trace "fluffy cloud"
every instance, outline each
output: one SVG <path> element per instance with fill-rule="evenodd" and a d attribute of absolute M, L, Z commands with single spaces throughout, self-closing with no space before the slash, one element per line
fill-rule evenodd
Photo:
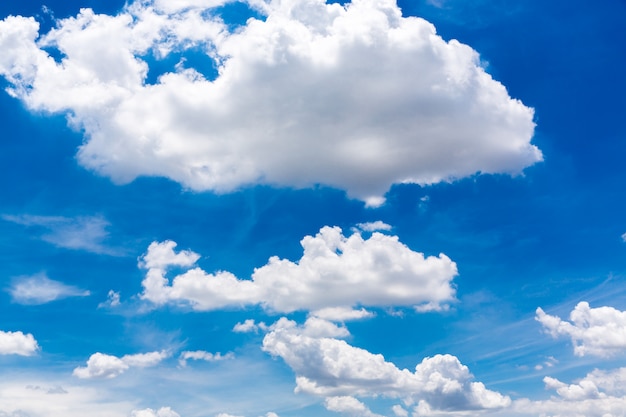
<path fill-rule="evenodd" d="M 591 355 L 606 357 L 623 353 L 626 348 L 626 312 L 610 307 L 591 308 L 587 302 L 579 302 L 570 314 L 570 322 L 562 320 L 558 317 L 546 314 L 540 307 L 536 309 L 536 320 L 540 322 L 549 334 L 556 338 L 562 336 L 570 337 L 574 347 L 574 353 L 578 356 Z"/>
<path fill-rule="evenodd" d="M 321 333 L 312 329 L 309 320 L 302 326 L 282 317 L 264 338 L 263 349 L 274 356 L 280 357 L 296 372 L 296 391 L 327 397 L 351 397 L 358 396 L 373 397 L 381 395 L 394 398 L 401 398 L 409 402 L 420 402 L 423 408 L 451 411 L 494 409 L 509 406 L 510 399 L 486 388 L 482 383 L 472 381 L 473 377 L 466 366 L 462 365 L 455 356 L 447 355 L 438 355 L 424 359 L 412 372 L 406 369 L 399 369 L 392 363 L 385 361 L 384 357 L 350 345 L 343 340 L 336 339 L 333 332 Z M 354 411 L 361 406 L 351 398 L 329 399 L 326 404 L 338 410 Z"/>
<path fill-rule="evenodd" d="M 267 264 L 255 270 L 251 280 L 240 280 L 231 273 L 222 271 L 210 274 L 197 267 L 173 278 L 171 285 L 165 275 L 169 266 L 191 267 L 199 257 L 196 253 L 185 251 L 175 253 L 175 242 L 152 243 L 139 265 L 148 270 L 142 284 L 144 288 L 143 298 L 157 304 L 172 302 L 188 302 L 195 310 L 210 310 L 230 306 L 239 306 L 259 304 L 272 311 L 289 312 L 297 310 L 317 310 L 336 307 L 348 308 L 359 304 L 366 306 L 413 306 L 419 309 L 443 309 L 446 303 L 453 301 L 455 292 L 451 282 L 457 274 L 456 264 L 443 254 L 427 257 L 408 248 L 395 237 L 375 232 L 365 241 L 358 232 L 346 238 L 338 227 L 323 227 L 316 236 L 306 236 L 300 241 L 305 253 L 298 262 L 272 257 Z"/>
<path fill-rule="evenodd" d="M 187 360 L 191 359 L 196 360 L 201 360 L 211 362 L 226 360 L 234 358 L 234 353 L 230 352 L 224 355 L 220 353 L 212 353 L 200 350 L 198 351 L 183 351 L 180 355 L 179 360 L 179 364 L 184 367 L 187 365 Z"/>
<path fill-rule="evenodd" d="M 41 235 L 41 239 L 56 246 L 69 249 L 82 250 L 99 254 L 119 255 L 123 252 L 108 247 L 103 243 L 109 234 L 107 230 L 110 223 L 100 216 L 85 216 L 73 218 L 59 216 L 9 215 L 2 215 L 4 220 L 30 227 L 39 227 L 46 231 Z"/>
<path fill-rule="evenodd" d="M 37 342 L 32 334 L 25 334 L 20 331 L 12 332 L 0 331 L 0 355 L 9 355 L 32 356 L 40 349 Z"/>
<path fill-rule="evenodd" d="M 311 315 L 323 319 L 333 321 L 340 321 L 340 322 L 370 318 L 374 316 L 374 313 L 370 312 L 363 308 L 357 310 L 355 309 L 340 307 L 328 307 L 312 312 Z"/>
<path fill-rule="evenodd" d="M 233 332 L 240 333 L 246 333 L 253 332 L 257 333 L 260 329 L 264 331 L 268 329 L 267 325 L 264 322 L 256 323 L 254 319 L 248 319 L 241 323 L 237 323 L 233 328 Z"/>
<path fill-rule="evenodd" d="M 368 407 L 356 398 L 348 396 L 340 396 L 336 397 L 330 397 L 325 400 L 325 406 L 328 410 L 345 414 L 350 416 L 359 417 L 384 417 L 382 416 L 371 412 Z"/>
<path fill-rule="evenodd" d="M 78 16 L 60 20 L 49 33 L 40 35 L 37 22 L 33 18 L 9 17 L 0 22 L 0 73 L 11 83 L 10 93 L 22 100 L 31 109 L 68 114 L 71 125 L 85 133 L 85 141 L 77 153 L 80 164 L 122 183 L 140 176 L 164 176 L 195 190 L 231 191 L 247 184 L 261 183 L 274 185 L 304 187 L 320 183 L 344 189 L 352 196 L 378 206 L 390 184 L 403 182 L 430 184 L 480 173 L 516 173 L 542 159 L 541 152 L 530 143 L 534 131 L 533 110 L 508 95 L 506 88 L 483 70 L 477 52 L 455 40 L 445 42 L 430 23 L 420 18 L 403 17 L 394 0 L 356 0 L 343 6 L 318 0 L 248 1 L 264 18 L 252 19 L 232 33 L 211 8 L 221 5 L 221 0 L 189 0 L 174 2 L 151 0 L 130 4 L 116 16 L 98 15 L 86 8 Z M 145 55 L 159 59 L 191 48 L 201 49 L 219 70 L 216 77 L 204 67 L 190 68 L 182 61 L 152 84 L 146 84 L 149 67 Z M 61 57 L 59 63 L 45 51 L 56 49 Z"/>
<path fill-rule="evenodd" d="M 8 291 L 13 301 L 21 304 L 36 305 L 43 304 L 63 298 L 81 296 L 89 296 L 90 292 L 74 286 L 67 285 L 61 282 L 49 279 L 43 272 L 32 276 L 28 276 L 18 277 L 14 279 Z"/>
<path fill-rule="evenodd" d="M 110 379 L 119 376 L 131 367 L 149 367 L 154 366 L 171 355 L 165 351 L 158 351 L 140 354 L 126 355 L 120 358 L 112 355 L 103 354 L 99 352 L 92 354 L 88 360 L 86 367 L 78 367 L 74 369 L 73 375 L 81 379 L 104 378 Z"/>

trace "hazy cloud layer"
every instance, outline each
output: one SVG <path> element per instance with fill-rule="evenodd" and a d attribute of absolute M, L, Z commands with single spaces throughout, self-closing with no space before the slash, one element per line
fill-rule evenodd
<path fill-rule="evenodd" d="M 486 388 L 482 383 L 473 381 L 473 377 L 466 366 L 462 365 L 456 357 L 449 355 L 438 355 L 426 358 L 411 371 L 397 368 L 393 363 L 385 361 L 384 357 L 350 345 L 337 337 L 344 337 L 336 326 L 327 321 L 327 331 L 319 331 L 322 327 L 310 319 L 302 326 L 283 317 L 273 325 L 263 340 L 263 349 L 274 356 L 281 357 L 296 373 L 296 391 L 327 397 L 369 397 L 384 396 L 402 399 L 410 403 L 417 403 L 424 409 L 452 411 L 461 411 L 502 408 L 511 404 L 509 398 Z M 326 404 L 338 410 L 354 410 L 360 407 L 353 399 L 329 399 Z"/>
<path fill-rule="evenodd" d="M 536 320 L 540 322 L 548 333 L 554 337 L 569 337 L 574 347 L 574 353 L 578 356 L 593 355 L 603 357 L 607 357 L 619 354 L 623 354 L 626 348 L 626 312 L 608 306 L 596 308 L 591 308 L 587 302 L 579 302 L 570 314 L 570 321 L 565 321 L 558 317 L 546 314 L 540 307 L 536 309 Z"/>
<path fill-rule="evenodd" d="M 139 264 L 147 270 L 142 297 L 156 304 L 175 302 L 189 303 L 195 310 L 211 310 L 226 307 L 259 304 L 272 311 L 289 312 L 300 310 L 319 310 L 338 307 L 349 308 L 357 305 L 372 306 L 412 306 L 421 311 L 442 309 L 454 299 L 455 290 L 451 281 L 457 274 L 456 264 L 443 254 L 427 257 L 410 249 L 399 241 L 397 237 L 376 233 L 365 239 L 357 232 L 346 238 L 339 227 L 323 227 L 317 235 L 304 237 L 301 242 L 304 252 L 300 260 L 294 262 L 276 257 L 270 258 L 267 264 L 255 270 L 251 280 L 240 280 L 231 273 L 223 271 L 210 274 L 197 267 L 174 277 L 170 283 L 166 275 L 168 268 L 172 266 L 191 268 L 199 258 L 198 254 L 188 251 L 175 252 L 176 242 L 153 242 Z M 328 318 L 333 314 L 347 318 L 344 310 L 323 310 Z M 359 317 L 368 313 L 357 313 Z"/>
<path fill-rule="evenodd" d="M 251 183 L 304 187 L 320 183 L 340 188 L 372 205 L 379 205 L 391 184 L 403 182 L 430 184 L 464 177 L 478 173 L 516 173 L 543 159 L 540 151 L 529 143 L 534 133 L 533 110 L 509 96 L 504 86 L 484 71 L 476 51 L 456 41 L 444 41 L 429 22 L 419 18 L 403 16 L 393 0 L 358 0 L 343 6 L 318 0 L 248 1 L 265 19 L 251 19 L 235 33 L 206 9 L 221 5 L 224 1 L 187 0 L 179 3 L 157 0 L 131 4 L 116 16 L 98 15 L 86 8 L 77 16 L 59 20 L 56 28 L 42 35 L 33 18 L 9 17 L 0 22 L 0 73 L 11 83 L 10 93 L 22 100 L 31 109 L 68 114 L 70 124 L 86 134 L 77 156 L 82 165 L 122 183 L 140 176 L 165 176 L 192 189 L 226 192 Z M 191 68 L 182 61 L 152 84 L 146 84 L 149 68 L 145 55 L 159 59 L 188 48 L 199 48 L 219 71 L 215 80 L 211 66 Z M 63 57 L 58 63 L 45 49 L 56 49 Z"/>

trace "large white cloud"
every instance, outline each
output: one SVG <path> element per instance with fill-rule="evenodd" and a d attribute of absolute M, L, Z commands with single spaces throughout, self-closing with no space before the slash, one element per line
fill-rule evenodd
<path fill-rule="evenodd" d="M 402 182 L 429 184 L 479 173 L 516 173 L 542 159 L 541 151 L 529 143 L 534 133 L 533 110 L 509 96 L 504 86 L 490 77 L 481 66 L 477 51 L 454 40 L 447 42 L 437 35 L 434 26 L 421 18 L 403 17 L 394 0 L 356 0 L 343 6 L 318 0 L 293 0 L 249 1 L 266 18 L 252 19 L 232 34 L 216 14 L 205 11 L 224 2 L 211 0 L 153 1 L 130 4 L 117 16 L 98 15 L 85 8 L 76 17 L 60 20 L 57 27 L 38 39 L 38 25 L 33 18 L 9 17 L 0 22 L 0 72 L 12 85 L 10 93 L 23 100 L 30 109 L 68 113 L 71 124 L 84 132 L 86 139 L 77 156 L 82 165 L 123 183 L 141 175 L 168 177 L 192 189 L 225 192 L 254 183 L 301 187 L 320 183 L 345 189 L 349 194 L 376 206 L 391 184 Z M 201 48 L 220 70 L 216 79 L 202 75 L 203 68 L 186 68 L 185 61 L 147 86 L 148 54 L 159 58 L 191 48 Z M 58 49 L 63 59 L 57 63 L 43 48 Z"/>
<path fill-rule="evenodd" d="M 384 396 L 402 399 L 409 403 L 419 403 L 423 409 L 447 411 L 461 411 L 506 408 L 511 402 L 509 398 L 486 388 L 482 383 L 473 381 L 473 377 L 466 366 L 462 365 L 457 358 L 451 355 L 437 355 L 426 358 L 411 371 L 397 368 L 394 364 L 386 361 L 383 356 L 350 345 L 343 340 L 336 338 L 336 330 L 320 334 L 318 324 L 311 328 L 310 318 L 302 327 L 285 318 L 280 318 L 265 336 L 262 348 L 273 356 L 281 357 L 296 373 L 296 391 L 327 397 L 327 406 L 338 411 L 354 411 L 361 406 L 356 401 L 344 397 L 369 397 Z"/>
<path fill-rule="evenodd" d="M 0 331 L 0 355 L 9 355 L 32 356 L 39 350 L 39 346 L 33 335 L 29 333 L 25 334 L 20 331 L 13 332 L 11 331 Z"/>
<path fill-rule="evenodd" d="M 536 309 L 536 320 L 540 322 L 549 334 L 556 338 L 562 336 L 570 337 L 574 348 L 574 353 L 578 356 L 592 355 L 606 357 L 624 353 L 626 349 L 626 312 L 607 306 L 592 309 L 587 302 L 579 302 L 570 314 L 570 322 L 565 321 L 558 317 L 546 314 L 540 307 Z"/>
<path fill-rule="evenodd" d="M 191 268 L 200 256 L 190 251 L 175 252 L 176 242 L 152 242 L 139 264 L 147 270 L 142 297 L 156 304 L 171 302 L 189 303 L 195 310 L 211 310 L 226 307 L 259 304 L 273 311 L 290 312 L 297 310 L 320 310 L 326 315 L 345 316 L 345 310 L 321 310 L 325 308 L 363 306 L 413 306 L 420 310 L 439 310 L 454 299 L 455 291 L 451 281 L 457 274 L 456 264 L 443 254 L 426 257 L 421 253 L 415 252 L 399 241 L 397 237 L 374 232 L 367 240 L 356 232 L 346 238 L 339 227 L 323 227 L 317 235 L 304 237 L 301 242 L 304 252 L 300 260 L 295 262 L 272 256 L 267 264 L 255 270 L 251 280 L 240 280 L 231 273 L 222 271 L 210 274 L 196 267 L 174 277 L 170 283 L 165 274 L 170 266 Z"/>
<path fill-rule="evenodd" d="M 163 360 L 170 356 L 170 353 L 166 351 L 155 351 L 141 354 L 125 355 L 120 358 L 116 356 L 96 352 L 90 356 L 85 367 L 78 367 L 74 369 L 73 375 L 81 379 L 103 378 L 108 379 L 114 378 L 120 375 L 126 371 L 131 367 L 149 367 L 157 365 Z"/>

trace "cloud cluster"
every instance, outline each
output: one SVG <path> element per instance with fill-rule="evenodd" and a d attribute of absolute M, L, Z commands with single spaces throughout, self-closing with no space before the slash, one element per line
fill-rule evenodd
<path fill-rule="evenodd" d="M 185 367 L 189 359 L 196 360 L 201 360 L 209 362 L 213 362 L 231 359 L 234 358 L 234 353 L 230 352 L 224 355 L 220 353 L 212 353 L 200 350 L 196 351 L 182 351 L 179 357 L 179 362 L 180 366 Z"/>
<path fill-rule="evenodd" d="M 0 355 L 9 355 L 32 356 L 39 350 L 39 345 L 32 334 L 25 334 L 20 331 L 13 332 L 11 331 L 0 331 Z"/>
<path fill-rule="evenodd" d="M 543 401 L 532 401 L 525 399 L 515 401 L 511 410 L 512 414 L 580 417 L 614 417 L 623 416 L 626 410 L 626 368 L 621 368 L 609 371 L 594 370 L 581 379 L 571 384 L 565 383 L 551 377 L 543 378 L 547 389 L 555 390 L 557 395 Z"/>
<path fill-rule="evenodd" d="M 449 411 L 496 409 L 509 406 L 511 402 L 509 398 L 486 388 L 482 383 L 474 381 L 467 367 L 461 364 L 457 358 L 451 355 L 437 355 L 426 358 L 411 371 L 397 368 L 394 364 L 386 361 L 383 356 L 353 346 L 338 338 L 347 336 L 347 332 L 329 322 L 322 326 L 319 319 L 309 319 L 303 326 L 282 317 L 273 325 L 263 339 L 263 349 L 271 355 L 282 358 L 296 373 L 296 391 L 327 397 L 326 407 L 337 411 L 354 412 L 360 409 L 367 415 L 368 411 L 352 396 L 369 397 L 383 396 L 402 399 L 409 404 L 417 404 L 416 408 Z"/>
<path fill-rule="evenodd" d="M 20 304 L 33 305 L 43 304 L 60 299 L 71 297 L 80 297 L 89 296 L 90 292 L 74 286 L 67 285 L 59 281 L 49 279 L 44 272 L 31 276 L 16 277 L 8 289 L 8 291 L 13 301 Z"/>
<path fill-rule="evenodd" d="M 142 297 L 152 303 L 187 302 L 196 310 L 211 310 L 226 307 L 259 304 L 272 311 L 289 312 L 300 310 L 319 310 L 338 307 L 349 308 L 357 305 L 370 306 L 412 306 L 421 310 L 440 310 L 454 299 L 455 291 L 451 282 L 457 274 L 456 264 L 443 254 L 427 257 L 408 248 L 395 237 L 375 232 L 366 240 L 357 232 L 346 238 L 339 227 L 323 227 L 317 235 L 304 237 L 301 242 L 304 252 L 297 262 L 272 257 L 267 264 L 255 270 L 251 280 L 241 280 L 225 270 L 210 274 L 196 267 L 174 277 L 170 285 L 166 272 L 172 266 L 191 268 L 200 256 L 190 251 L 175 252 L 176 242 L 153 242 L 139 264 L 147 270 Z M 345 310 L 323 310 L 323 315 L 336 314 L 345 316 Z M 356 316 L 367 316 L 363 311 Z"/>
<path fill-rule="evenodd" d="M 558 317 L 546 314 L 540 307 L 536 309 L 536 320 L 540 322 L 548 333 L 555 338 L 563 336 L 570 337 L 574 348 L 574 354 L 578 356 L 593 355 L 603 357 L 607 357 L 623 353 L 626 348 L 626 312 L 608 306 L 596 308 L 591 308 L 587 302 L 579 302 L 570 314 L 570 322 L 565 321 Z"/>
<path fill-rule="evenodd" d="M 146 353 L 127 355 L 120 358 L 116 356 L 104 354 L 99 352 L 92 354 L 88 360 L 86 367 L 78 367 L 74 369 L 73 375 L 81 379 L 103 378 L 108 379 L 114 378 L 125 372 L 132 367 L 151 367 L 156 365 L 171 355 L 166 351 L 155 351 Z"/>
<path fill-rule="evenodd" d="M 33 18 L 9 17 L 0 22 L 0 72 L 11 84 L 9 92 L 34 110 L 67 113 L 71 124 L 86 135 L 77 157 L 82 165 L 122 183 L 140 176 L 165 176 L 191 189 L 227 192 L 251 183 L 304 187 L 320 183 L 340 188 L 372 205 L 381 204 L 391 183 L 433 184 L 479 173 L 517 173 L 542 159 L 542 154 L 530 141 L 534 133 L 533 110 L 509 96 L 504 86 L 486 73 L 475 50 L 455 40 L 446 41 L 436 34 L 434 26 L 421 18 L 403 17 L 394 0 L 356 0 L 343 6 L 319 0 L 247 1 L 264 18 L 251 18 L 233 33 L 212 9 L 226 2 L 193 0 L 173 2 L 150 0 L 128 4 L 117 16 L 99 15 L 85 8 L 77 16 L 59 20 L 56 28 L 43 35 Z M 209 64 L 192 68 L 183 60 L 151 85 L 146 82 L 150 70 L 148 56 L 158 60 L 189 50 L 200 50 Z M 48 53 L 56 50 L 57 60 Z"/>

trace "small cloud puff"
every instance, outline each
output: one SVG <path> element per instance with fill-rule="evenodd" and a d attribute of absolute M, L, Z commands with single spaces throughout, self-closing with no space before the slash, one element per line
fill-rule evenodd
<path fill-rule="evenodd" d="M 91 355 L 87 362 L 87 367 L 78 367 L 74 369 L 73 375 L 82 379 L 90 379 L 95 378 L 112 379 L 122 374 L 131 367 L 141 367 L 141 368 L 154 366 L 171 355 L 166 351 L 157 351 L 140 354 L 126 355 L 120 358 L 112 355 L 109 355 L 98 352 Z"/>

